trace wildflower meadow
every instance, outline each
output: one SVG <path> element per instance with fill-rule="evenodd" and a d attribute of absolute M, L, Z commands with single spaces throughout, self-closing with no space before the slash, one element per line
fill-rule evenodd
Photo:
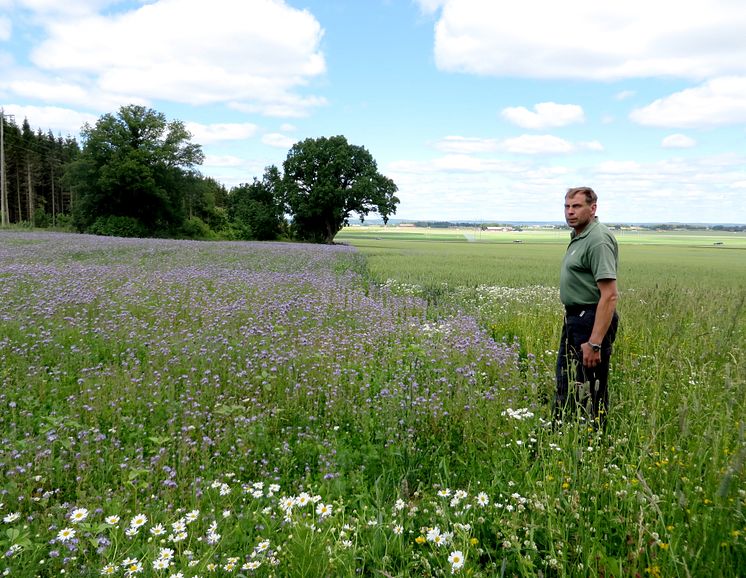
<path fill-rule="evenodd" d="M 425 247 L 420 255 L 407 258 L 405 245 L 332 245 L 127 239 L 65 234 L 4 231 L 0 233 L 0 539 L 2 576 L 224 577 L 449 576 L 738 577 L 746 573 L 746 386 L 744 382 L 744 272 L 732 274 L 732 263 L 706 262 L 701 284 L 689 283 L 689 294 L 670 277 L 633 277 L 624 294 L 623 322 L 614 369 L 612 411 L 605 434 L 579 418 L 556 424 L 551 417 L 552 366 L 561 315 L 550 270 L 558 248 L 549 246 L 533 270 L 531 255 L 490 272 L 483 264 L 500 262 L 500 255 L 486 254 L 475 277 L 458 276 L 458 265 L 439 273 L 451 249 Z M 662 269 L 640 254 L 638 271 Z"/>

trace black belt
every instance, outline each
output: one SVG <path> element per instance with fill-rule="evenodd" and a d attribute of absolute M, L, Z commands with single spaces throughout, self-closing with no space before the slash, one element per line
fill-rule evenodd
<path fill-rule="evenodd" d="M 581 305 L 565 305 L 565 311 L 567 315 L 576 316 L 580 315 L 586 311 L 595 311 L 597 307 L 597 304 L 585 304 Z"/>

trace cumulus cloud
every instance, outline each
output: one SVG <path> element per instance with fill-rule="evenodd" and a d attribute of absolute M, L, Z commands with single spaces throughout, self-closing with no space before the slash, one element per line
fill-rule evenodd
<path fill-rule="evenodd" d="M 596 152 L 600 152 L 605 150 L 603 144 L 596 140 L 591 141 L 587 141 L 579 142 L 578 145 L 579 148 L 584 150 Z"/>
<path fill-rule="evenodd" d="M 221 155 L 207 154 L 202 167 L 210 167 L 233 168 L 241 167 L 245 165 L 246 161 L 234 155 Z"/>
<path fill-rule="evenodd" d="M 13 104 L 8 104 L 3 106 L 6 115 L 15 115 L 16 123 L 20 126 L 24 119 L 28 119 L 32 130 L 46 132 L 51 129 L 54 134 L 60 134 L 64 136 L 70 135 L 77 138 L 84 124 L 94 125 L 99 118 L 92 114 L 80 112 L 66 108 L 51 106 L 29 106 Z"/>
<path fill-rule="evenodd" d="M 448 2 L 446 0 L 415 0 L 416 4 L 418 4 L 423 12 L 427 14 L 431 14 L 435 12 Z"/>
<path fill-rule="evenodd" d="M 256 103 L 238 102 L 233 101 L 228 103 L 228 107 L 235 110 L 246 113 L 256 113 L 271 117 L 294 117 L 294 118 L 307 116 L 311 109 L 323 106 L 327 103 L 326 99 L 322 97 L 311 96 L 305 97 L 300 95 L 288 94 L 283 95 L 279 95 L 275 98 Z"/>
<path fill-rule="evenodd" d="M 12 24 L 10 20 L 6 17 L 0 15 L 0 41 L 7 41 L 11 38 L 12 34 Z"/>
<path fill-rule="evenodd" d="M 268 133 L 263 135 L 261 139 L 263 143 L 276 148 L 286 149 L 290 149 L 296 141 L 292 138 L 286 135 L 279 133 Z"/>
<path fill-rule="evenodd" d="M 626 100 L 634 96 L 635 96 L 636 92 L 631 90 L 625 90 L 619 92 L 615 95 L 615 99 L 621 101 Z"/>
<path fill-rule="evenodd" d="M 531 202 L 525 195 L 515 195 L 514 184 L 534 183 L 532 173 L 526 165 L 496 160 L 469 159 L 464 155 L 449 155 L 428 161 L 400 161 L 387 165 L 386 172 L 397 184 L 399 188 L 397 195 L 401 201 L 397 211 L 397 218 L 437 219 L 448 220 L 470 220 L 474 221 L 505 218 L 509 215 L 521 214 Z"/>
<path fill-rule="evenodd" d="M 683 134 L 679 134 L 675 134 L 669 135 L 662 139 L 661 146 L 664 148 L 690 148 L 696 146 L 696 141 L 692 138 Z"/>
<path fill-rule="evenodd" d="M 35 74 L 25 77 L 21 74 L 16 79 L 11 79 L 6 83 L 0 80 L 0 86 L 4 86 L 15 95 L 27 99 L 106 111 L 116 109 L 125 104 L 148 105 L 147 100 L 136 95 L 123 93 L 119 94 L 100 90 L 95 87 L 89 87 L 59 78 L 53 78 Z"/>
<path fill-rule="evenodd" d="M 732 76 L 713 79 L 693 88 L 686 89 L 655 101 L 644 107 L 633 110 L 629 117 L 641 125 L 677 128 L 689 128 L 746 123 L 746 76 Z"/>
<path fill-rule="evenodd" d="M 522 135 L 518 137 L 509 138 L 502 141 L 502 148 L 508 152 L 522 154 L 566 154 L 575 151 L 576 147 L 570 142 L 564 139 L 551 135 Z"/>
<path fill-rule="evenodd" d="M 458 136 L 447 136 L 434 144 L 434 147 L 438 150 L 449 153 L 473 153 L 488 152 L 496 150 L 498 146 L 497 140 L 489 139 Z"/>
<path fill-rule="evenodd" d="M 417 161 L 401 160 L 388 163 L 387 172 L 400 175 L 416 175 L 421 176 L 445 173 L 489 173 L 512 174 L 525 172 L 526 168 L 523 164 L 496 158 L 479 158 L 464 154 L 451 154 L 424 161 Z M 440 176 L 436 178 L 443 179 Z"/>
<path fill-rule="evenodd" d="M 508 107 L 502 110 L 501 114 L 504 118 L 513 123 L 524 128 L 535 129 L 541 129 L 564 126 L 575 123 L 584 122 L 584 113 L 582 107 L 578 105 L 568 104 L 559 104 L 552 102 L 544 102 L 534 105 L 534 110 L 532 111 L 524 107 Z"/>
<path fill-rule="evenodd" d="M 198 105 L 218 103 L 249 108 L 263 114 L 282 116 L 302 116 L 326 102 L 322 97 L 303 94 L 309 83 L 325 73 L 325 60 L 320 48 L 323 31 L 318 21 L 308 11 L 292 8 L 282 0 L 253 0 L 249 2 L 214 0 L 207 9 L 201 0 L 157 0 L 124 12 L 112 8 L 106 12 L 98 12 L 108 1 L 53 2 L 70 7 L 54 9 L 55 18 L 45 18 L 44 10 L 53 5 L 46 0 L 25 3 L 44 24 L 43 39 L 29 55 L 33 63 L 48 74 L 47 85 L 61 82 L 80 87 L 93 101 L 96 93 L 119 95 L 136 94 L 147 100 L 163 100 Z"/>
<path fill-rule="evenodd" d="M 240 140 L 252 137 L 257 131 L 257 125 L 250 123 L 219 123 L 206 125 L 194 122 L 188 122 L 184 125 L 192 135 L 194 142 L 201 144 L 209 144 L 217 142 Z"/>
<path fill-rule="evenodd" d="M 42 20 L 53 20 L 63 16 L 79 16 L 93 14 L 99 11 L 110 7 L 120 2 L 120 0 L 66 0 L 62 2 L 58 0 L 15 0 L 15 4 L 19 7 L 29 10 L 35 13 L 35 17 Z M 141 0 L 138 3 L 145 3 Z"/>
<path fill-rule="evenodd" d="M 506 162 L 499 159 L 486 159 L 478 158 L 463 154 L 448 155 L 435 159 L 432 164 L 433 168 L 439 172 L 443 172 L 456 173 L 461 172 L 486 173 L 506 170 L 510 170 L 511 163 Z"/>
<path fill-rule="evenodd" d="M 427 7 L 431 4 L 442 7 L 435 29 L 435 56 L 437 65 L 441 70 L 490 75 L 537 78 L 564 78 L 606 80 L 661 76 L 701 79 L 716 76 L 746 72 L 746 13 L 740 0 L 689 0 L 684 8 L 678 0 L 607 2 L 526 0 L 506 8 L 504 3 L 487 0 L 446 0 L 436 3 L 421 1 L 420 6 Z"/>
<path fill-rule="evenodd" d="M 733 222 L 744 222 L 743 191 L 746 186 L 746 156 L 733 155 L 695 159 L 642 162 L 631 160 L 602 161 L 579 169 L 566 165 L 549 165 L 542 157 L 532 156 L 521 162 L 512 162 L 496 159 L 468 159 L 466 155 L 452 155 L 426 161 L 400 161 L 387 164 L 386 172 L 399 186 L 398 198 L 402 199 L 396 216 L 406 218 L 539 221 L 562 221 L 561 199 L 565 189 L 578 184 L 591 184 L 599 195 L 599 212 L 601 219 L 610 222 L 722 222 L 723 213 Z M 690 205 L 682 200 L 701 198 L 705 196 L 718 198 L 718 203 L 698 208 L 697 213 L 692 214 Z"/>
<path fill-rule="evenodd" d="M 618 161 L 614 160 L 612 161 L 605 161 L 598 164 L 596 171 L 600 174 L 609 174 L 613 175 L 626 174 L 632 174 L 636 173 L 640 170 L 641 166 L 637 161 Z"/>

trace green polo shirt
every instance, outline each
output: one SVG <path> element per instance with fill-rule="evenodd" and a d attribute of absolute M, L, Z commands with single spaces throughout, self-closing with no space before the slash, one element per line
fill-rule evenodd
<path fill-rule="evenodd" d="M 597 285 L 597 281 L 607 279 L 617 279 L 618 247 L 617 242 L 610 230 L 595 218 L 578 236 L 573 231 L 562 265 L 560 276 L 560 299 L 564 305 L 574 305 L 597 304 L 600 298 L 600 292 Z"/>

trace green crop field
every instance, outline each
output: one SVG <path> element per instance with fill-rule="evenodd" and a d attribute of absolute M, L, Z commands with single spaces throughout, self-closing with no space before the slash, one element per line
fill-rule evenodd
<path fill-rule="evenodd" d="M 206 242 L 107 238 L 82 235 L 0 231 L 0 464 L 1 574 L 11 576 L 142 576 L 190 578 L 216 576 L 351 576 L 598 577 L 743 577 L 746 556 L 746 235 L 620 231 L 620 330 L 612 362 L 611 409 L 606 433 L 597 432 L 579 417 L 553 425 L 550 408 L 561 316 L 556 277 L 568 235 L 561 231 L 494 232 L 353 227 L 342 230 L 334 247 L 284 243 Z"/>

